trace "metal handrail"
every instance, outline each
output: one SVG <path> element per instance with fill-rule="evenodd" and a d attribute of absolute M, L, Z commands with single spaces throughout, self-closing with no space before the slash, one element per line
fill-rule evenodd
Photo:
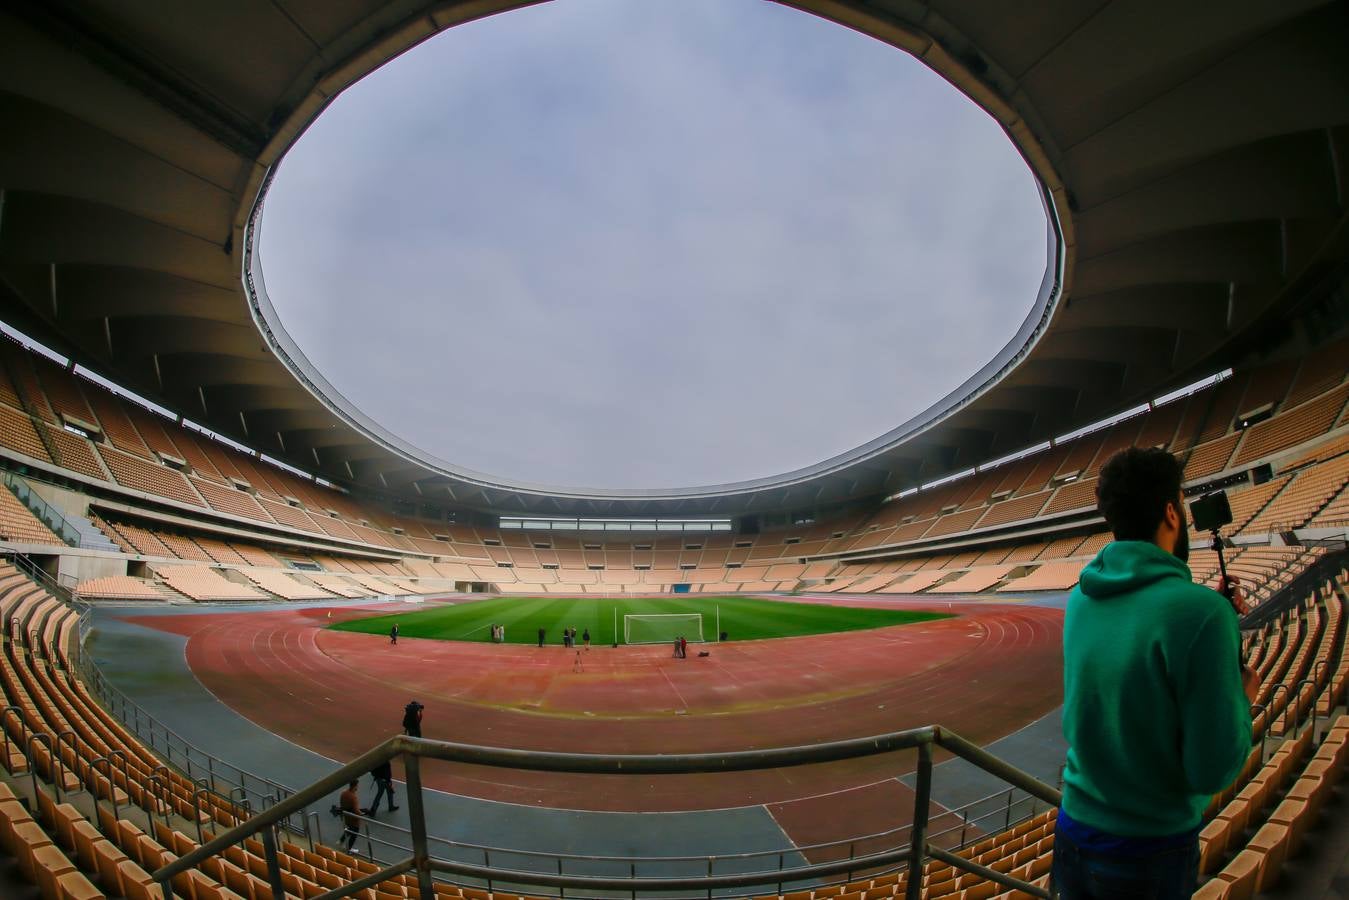
<path fill-rule="evenodd" d="M 0 557 L 9 558 L 20 572 L 56 598 L 78 608 L 87 608 L 88 604 L 75 598 L 71 590 L 54 578 L 26 555 L 11 548 L 2 548 L 0 552 Z"/>
<path fill-rule="evenodd" d="M 710 857 L 706 854 L 646 857 L 569 853 L 511 848 L 472 843 L 440 837 L 428 838 L 448 850 L 482 854 L 485 865 L 490 865 L 491 854 L 527 860 L 547 861 L 561 867 L 563 863 L 625 863 L 632 867 L 633 878 L 638 864 L 704 863 L 708 865 L 734 863 L 776 857 L 781 871 L 786 855 L 807 855 L 813 852 L 848 847 L 850 859 L 855 857 L 855 846 L 875 843 L 910 831 L 908 824 L 876 832 L 809 844 L 796 844 L 789 848 L 721 854 Z M 931 835 L 932 839 L 960 833 L 957 850 L 968 845 L 968 831 L 971 825 L 986 835 L 980 823 L 989 820 L 998 820 L 998 829 L 1005 830 L 1035 815 L 1037 798 L 1029 795 L 1016 796 L 1016 787 L 992 793 L 944 811 L 942 817 L 961 816 L 961 821 Z M 411 838 L 411 829 L 361 815 L 357 817 L 365 824 L 374 825 L 391 838 L 374 837 L 367 831 L 365 838 L 383 847 L 405 852 L 411 845 L 396 843 L 391 837 Z M 970 817 L 968 811 L 1000 800 L 998 807 Z M 1032 805 L 1029 812 L 1012 812 L 1028 802 Z"/>
<path fill-rule="evenodd" d="M 499 854 L 553 861 L 646 863 L 701 862 L 708 860 L 707 854 L 640 857 L 599 854 L 562 854 L 555 851 L 531 850 L 480 844 L 435 837 L 434 841 L 456 850 Z M 935 837 L 966 831 L 970 825 L 995 817 L 1002 818 L 1001 829 L 1010 828 L 1013 823 L 1012 808 L 1038 798 L 1029 795 L 1014 797 L 1015 788 L 995 792 L 944 811 L 943 816 L 965 815 L 961 823 L 952 825 L 931 836 Z M 882 840 L 909 831 L 908 824 L 880 831 L 838 839 L 807 844 L 796 844 L 789 848 L 721 854 L 714 856 L 717 862 L 740 861 L 779 856 L 788 853 L 801 854 Z M 411 829 L 361 815 L 362 820 L 379 825 L 382 831 L 405 835 L 411 835 Z M 1006 798 L 999 807 L 969 818 L 968 811 L 1000 798 Z M 1016 815 L 1015 822 L 1019 823 L 1035 813 Z M 958 846 L 963 848 L 968 842 L 963 837 Z M 399 846 L 389 842 L 379 840 L 390 846 Z"/>
<path fill-rule="evenodd" d="M 152 877 L 160 883 L 165 900 L 172 900 L 172 878 L 258 833 L 280 823 L 395 757 L 404 759 L 413 856 L 393 865 L 417 871 L 421 900 L 433 900 L 430 878 L 431 870 L 561 887 L 618 887 L 625 890 L 703 890 L 810 878 L 906 860 L 912 872 L 920 872 L 928 853 L 927 840 L 934 745 L 939 746 L 1052 806 L 1060 803 L 1060 792 L 940 725 L 808 746 L 705 754 L 620 756 L 528 751 L 450 743 L 400 735 L 385 741 L 346 765 L 157 870 Z M 420 766 L 422 758 L 493 767 L 576 774 L 649 775 L 730 772 L 789 767 L 876 755 L 915 748 L 919 754 L 914 812 L 908 846 L 852 859 L 805 865 L 790 869 L 706 876 L 620 878 L 528 872 L 432 859 L 429 850 L 424 817 Z M 325 894 L 336 899 L 357 891 L 372 875 Z M 1048 897 L 1047 891 L 1012 878 L 1012 886 L 1038 897 Z M 908 888 L 908 900 L 919 900 L 922 878 L 911 878 Z M 268 867 L 275 863 L 275 847 L 265 846 Z M 957 856 L 957 866 L 971 872 L 975 864 Z M 392 876 L 387 867 L 374 882 Z"/>
<path fill-rule="evenodd" d="M 220 794 L 214 785 L 218 781 L 231 790 L 250 791 L 249 781 L 268 792 L 284 797 L 291 792 L 289 788 L 265 777 L 226 763 L 188 741 L 151 714 L 110 682 L 91 658 L 81 653 L 78 672 L 83 682 L 126 727 L 139 738 L 149 739 L 151 749 L 160 750 L 155 745 L 155 734 L 162 735 L 163 753 L 171 761 L 175 742 L 180 748 L 181 764 L 176 766 L 190 779 L 194 779 L 194 756 L 199 773 L 203 767 L 211 782 L 213 792 Z M 303 835 L 303 826 L 288 824 L 286 828 Z"/>

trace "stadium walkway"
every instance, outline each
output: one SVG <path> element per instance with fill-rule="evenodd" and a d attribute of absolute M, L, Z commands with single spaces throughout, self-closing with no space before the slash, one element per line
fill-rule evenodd
<path fill-rule="evenodd" d="M 650 814 L 551 810 L 427 791 L 426 802 L 429 833 L 456 840 L 536 851 L 627 856 L 715 855 L 778 850 L 790 845 L 786 835 L 763 806 L 714 811 Z M 338 764 L 266 731 L 225 706 L 200 684 L 186 665 L 183 637 L 121 621 L 129 608 L 99 607 L 93 613 L 94 630 L 85 648 L 111 683 L 161 721 L 171 722 L 178 735 L 238 768 L 262 774 L 286 786 L 303 786 L 334 770 Z M 142 606 L 134 608 L 135 616 L 219 613 L 222 606 L 159 609 Z M 324 836 L 332 842 L 340 830 L 324 804 L 319 816 Z M 403 809 L 392 815 L 381 811 L 379 819 L 407 827 L 403 786 L 397 790 Z M 346 727 L 370 730 L 372 745 L 384 736 L 363 722 L 349 722 Z M 366 777 L 360 787 L 363 802 L 374 796 Z"/>

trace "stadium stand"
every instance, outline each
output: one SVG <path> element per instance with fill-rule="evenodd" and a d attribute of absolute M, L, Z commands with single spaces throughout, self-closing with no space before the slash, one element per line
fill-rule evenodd
<path fill-rule="evenodd" d="M 1253 533 L 1288 530 L 1306 524 L 1334 498 L 1341 494 L 1349 478 L 1349 456 L 1342 455 L 1330 458 L 1310 468 L 1298 471 L 1284 490 L 1280 491 L 1243 530 Z"/>
<path fill-rule="evenodd" d="M 118 576 L 114 575 L 88 579 L 80 582 L 75 589 L 76 595 L 84 599 L 110 600 L 164 600 L 168 598 L 145 580 L 128 576 Z"/>
<path fill-rule="evenodd" d="M 227 545 L 247 564 L 255 566 L 272 567 L 279 565 L 277 559 L 261 548 L 243 543 L 234 542 Z"/>
<path fill-rule="evenodd" d="M 195 544 L 214 562 L 226 564 L 249 565 L 249 561 L 228 543 L 214 538 L 198 535 L 193 539 Z"/>
<path fill-rule="evenodd" d="M 238 823 L 238 807 L 228 798 L 203 791 L 175 769 L 163 767 L 155 755 L 98 705 L 77 676 L 69 654 L 76 643 L 77 615 L 12 568 L 0 563 L 0 609 L 8 634 L 42 634 L 32 645 L 7 640 L 0 678 L 6 701 L 20 710 L 22 721 L 9 716 L 4 726 L 10 741 L 2 760 L 12 774 L 34 770 L 33 796 L 22 796 L 0 783 L 0 844 L 18 859 L 20 872 L 52 898 L 148 897 L 153 894 L 150 872 L 200 845 L 188 835 L 200 824 L 204 834 Z M 1342 573 L 1253 635 L 1244 650 L 1261 677 L 1254 747 L 1238 779 L 1210 803 L 1201 835 L 1201 873 L 1206 880 L 1196 897 L 1249 897 L 1278 885 L 1287 864 L 1304 851 L 1349 761 L 1349 716 L 1338 714 L 1349 678 L 1349 655 L 1343 654 L 1349 574 Z M 959 857 L 1043 886 L 1052 861 L 1054 812 L 1034 813 L 996 833 L 974 836 L 952 848 Z M 269 897 L 262 844 L 251 839 L 175 880 L 175 890 L 189 897 Z M 372 862 L 322 845 L 311 852 L 283 839 L 279 856 L 285 890 L 297 897 L 312 896 L 377 870 Z M 1013 898 L 1018 894 L 932 859 L 923 867 L 923 896 L 933 898 Z M 911 874 L 901 869 L 802 892 L 768 896 L 785 900 L 894 897 L 902 893 Z M 20 730 L 50 735 L 71 730 L 77 737 L 59 757 L 36 742 L 26 754 L 16 751 Z M 479 900 L 509 896 L 437 882 L 437 897 Z M 416 879 L 403 874 L 380 884 L 372 897 L 407 897 Z M 126 756 L 126 767 L 113 781 L 93 761 L 116 750 Z M 92 799 L 116 799 L 118 805 L 93 806 Z"/>
<path fill-rule="evenodd" d="M 308 555 L 323 571 L 364 576 L 314 590 L 387 594 L 450 589 L 467 581 L 509 593 L 666 591 L 683 582 L 697 592 L 800 590 L 909 593 L 1054 590 L 1072 586 L 1072 572 L 1105 544 L 1103 534 L 1084 545 L 1082 529 L 1031 541 L 1017 538 L 1019 531 L 1066 515 L 1066 527 L 1093 510 L 1095 474 L 1112 452 L 1131 443 L 1172 443 L 1175 452 L 1186 452 L 1191 484 L 1226 478 L 1236 520 L 1230 533 L 1277 543 L 1293 529 L 1344 523 L 1349 437 L 1337 424 L 1349 395 L 1331 351 L 1320 352 L 1300 365 L 1275 361 L 1037 453 L 883 504 L 872 512 L 794 529 L 773 528 L 755 536 L 709 535 L 692 544 L 676 536 L 601 535 L 583 541 L 575 535 L 519 532 L 426 523 L 380 510 L 241 453 L 85 381 L 6 341 L 5 357 L 23 389 L 0 390 L 0 415 L 13 422 L 18 437 L 2 444 L 28 458 L 59 460 L 67 471 L 111 488 L 118 486 L 190 505 L 201 516 L 249 533 L 261 528 L 344 547 Z M 282 572 L 288 567 L 266 550 L 270 531 L 242 541 L 120 518 L 113 522 L 91 510 L 89 518 L 128 554 Z M 1248 575 L 1284 583 L 1311 554 L 1273 553 L 1258 567 L 1256 555 L 1245 556 Z M 1237 461 L 1273 460 L 1276 476 L 1261 485 L 1231 482 Z M 915 552 L 928 545 L 957 544 L 987 532 L 1000 539 L 964 550 Z M 98 429 L 95 440 L 56 427 L 59 415 L 70 415 Z M 1274 416 L 1243 430 L 1235 417 L 1254 406 L 1273 407 Z M 873 569 L 857 568 L 856 554 L 881 555 L 892 548 L 905 554 Z M 345 554 L 358 548 L 389 555 L 378 563 Z M 48 437 L 45 445 L 26 410 L 31 407 Z M 1262 582 L 1250 585 L 1252 595 L 1272 591 Z M 1288 564 L 1277 576 L 1270 561 Z"/>
<path fill-rule="evenodd" d="M 979 593 L 993 587 L 1010 574 L 1014 568 L 1011 563 L 970 569 L 958 577 L 940 584 L 931 589 L 931 593 Z"/>
<path fill-rule="evenodd" d="M 246 585 L 232 582 L 205 566 L 171 565 L 157 565 L 153 570 L 169 587 L 191 599 L 200 601 L 217 600 L 257 600 L 268 599 L 267 595 Z"/>
<path fill-rule="evenodd" d="M 6 406 L 0 406 L 0 444 L 24 455 L 45 462 L 51 462 L 50 455 L 39 437 L 32 421 L 25 413 Z"/>
<path fill-rule="evenodd" d="M 298 600 L 327 599 L 333 597 L 332 593 L 316 586 L 303 583 L 292 575 L 269 569 L 245 568 L 240 570 L 250 580 L 260 588 L 269 593 L 286 600 Z"/>
<path fill-rule="evenodd" d="M 342 576 L 313 574 L 309 576 L 313 582 L 323 589 L 333 594 L 347 598 L 356 598 L 368 595 L 368 591 Z"/>
<path fill-rule="evenodd" d="M 8 488 L 0 485 L 0 540 L 22 543 L 60 545 L 64 543 L 24 505 L 17 498 Z"/>
<path fill-rule="evenodd" d="M 793 4 L 910 48 L 997 119 L 1034 171 L 1051 217 L 1054 300 L 1021 359 L 999 358 L 1000 378 L 958 398 L 894 469 L 867 461 L 844 513 L 807 529 L 778 522 L 691 552 L 667 541 L 603 534 L 591 546 L 547 532 L 508 535 L 475 514 L 496 507 L 486 489 L 464 504 L 475 524 L 422 521 L 421 481 L 392 505 L 382 494 L 407 461 L 340 420 L 253 328 L 246 254 L 268 173 L 326 103 L 367 72 L 461 17 L 451 10 L 372 4 L 243 4 L 224 17 L 183 7 L 167 19 L 148 4 L 14 4 L 1 15 L 8 60 L 4 181 L 3 282 L 12 319 L 86 362 L 259 449 L 242 449 L 81 380 L 75 367 L 0 342 L 0 444 L 6 464 L 99 500 L 130 568 L 197 570 L 241 590 L 243 559 L 274 581 L 290 562 L 363 597 L 365 584 L 421 588 L 432 576 L 517 592 L 641 589 L 885 591 L 970 586 L 1060 589 L 1105 539 L 1091 513 L 1090 484 L 1112 447 L 1165 446 L 1185 459 L 1193 492 L 1225 485 L 1240 517 L 1228 558 L 1258 597 L 1270 599 L 1345 536 L 1346 341 L 1316 342 L 1345 323 L 1345 12 L 1341 4 L 1226 4 L 1217 15 L 1078 3 L 1033 11 L 991 3 L 897 4 L 811 1 Z M 70 664 L 79 646 L 77 614 L 12 570 L 0 567 L 4 765 L 34 775 L 0 787 L 0 842 L 45 897 L 155 896 L 147 872 L 196 846 L 189 836 L 233 824 L 238 808 L 170 769 L 98 706 Z M 1343 795 L 1346 583 L 1342 573 L 1265 625 L 1246 647 L 1262 674 L 1258 738 L 1245 771 L 1205 816 L 1202 898 L 1242 898 L 1277 887 L 1316 844 L 1317 819 Z M 790 893 L 782 900 L 882 900 L 921 880 L 925 897 L 1023 896 L 933 861 L 921 872 L 891 872 Z M 981 453 L 1051 436 L 1207 366 L 1236 366 L 1214 386 L 998 466 L 978 467 Z M 1049 812 L 959 847 L 959 854 L 1044 886 L 1054 843 Z M 260 844 L 246 840 L 179 880 L 180 894 L 200 900 L 270 897 Z M 352 855 L 282 842 L 282 880 L 290 895 L 309 898 L 375 869 Z M 355 498 L 266 462 L 261 451 L 281 456 L 370 495 Z M 520 900 L 493 885 L 436 888 L 442 898 Z M 362 893 L 363 900 L 409 897 L 416 881 L 405 874 Z M 1216 577 L 1217 554 L 1197 549 L 1191 567 L 1205 581 Z M 475 18 L 513 6 L 501 1 L 463 5 Z M 0 508 L 7 543 L 25 539 L 8 524 L 22 512 Z M 943 482 L 910 494 L 918 475 Z M 899 487 L 905 496 L 861 510 Z M 955 465 L 979 471 L 944 482 Z M 127 592 L 155 584 L 129 578 Z"/>
<path fill-rule="evenodd" d="M 52 457 L 64 468 L 98 479 L 106 479 L 108 475 L 107 471 L 99 462 L 87 440 L 70 432 L 44 423 L 39 426 L 43 432 L 45 443 L 52 451 Z"/>
<path fill-rule="evenodd" d="M 194 540 L 189 537 L 166 531 L 156 532 L 156 536 L 171 552 L 175 556 L 181 559 L 203 562 L 209 564 L 215 562 Z"/>
<path fill-rule="evenodd" d="M 205 505 L 182 474 L 160 465 L 156 465 L 111 448 L 103 447 L 98 450 L 100 456 L 118 483 L 135 490 L 195 506 Z"/>
<path fill-rule="evenodd" d="M 96 515 L 91 517 L 95 524 L 117 543 L 126 553 L 174 558 L 176 555 L 155 533 L 128 522 L 112 523 Z"/>
<path fill-rule="evenodd" d="M 1041 565 L 1028 574 L 1011 580 L 999 586 L 996 590 L 1000 592 L 1048 590 L 1067 590 L 1076 584 L 1082 568 L 1081 564 L 1073 562 L 1054 562 Z"/>

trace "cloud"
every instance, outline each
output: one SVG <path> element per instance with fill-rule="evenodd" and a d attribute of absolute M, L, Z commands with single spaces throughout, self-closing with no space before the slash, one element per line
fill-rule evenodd
<path fill-rule="evenodd" d="M 963 381 L 1011 337 L 1031 306 L 1044 266 L 1044 220 L 1034 181 L 1012 145 L 987 115 L 911 57 L 854 32 L 776 5 L 722 0 L 565 0 L 470 23 L 429 40 L 350 89 L 322 115 L 287 158 L 267 200 L 262 257 L 273 302 L 290 334 L 339 390 L 385 427 L 442 458 L 491 474 L 535 482 L 606 487 L 686 487 L 770 475 L 827 458 L 897 426 Z"/>

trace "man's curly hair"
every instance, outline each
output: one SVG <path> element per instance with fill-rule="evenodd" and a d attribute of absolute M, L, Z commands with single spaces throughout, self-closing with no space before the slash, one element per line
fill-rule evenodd
<path fill-rule="evenodd" d="M 1097 504 L 1116 540 L 1153 540 L 1164 516 L 1167 503 L 1176 503 L 1180 494 L 1183 471 L 1178 460 L 1165 449 L 1132 447 L 1115 453 L 1101 470 L 1096 487 Z"/>

